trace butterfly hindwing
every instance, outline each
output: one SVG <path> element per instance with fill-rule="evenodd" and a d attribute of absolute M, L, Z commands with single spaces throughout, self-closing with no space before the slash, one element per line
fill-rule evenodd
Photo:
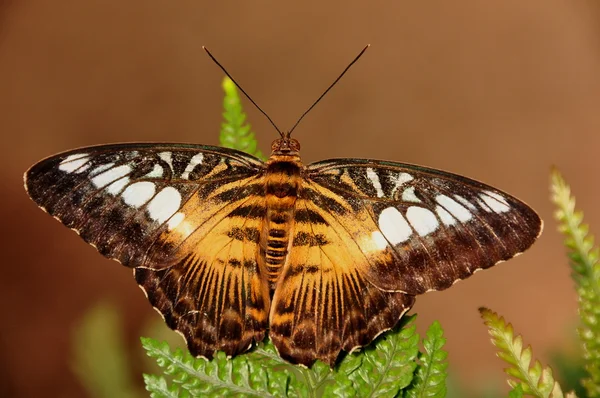
<path fill-rule="evenodd" d="M 369 259 L 368 265 L 361 269 L 367 280 L 382 289 L 400 291 L 413 295 L 421 294 L 427 291 L 444 289 L 475 272 L 511 258 L 529 248 L 542 231 L 542 221 L 532 209 L 517 199 L 492 187 L 464 177 L 436 170 L 404 164 L 356 159 L 341 159 L 318 162 L 308 166 L 307 179 L 320 185 L 334 195 L 346 198 L 351 210 L 339 215 L 349 233 L 355 237 L 354 242 Z"/>
<path fill-rule="evenodd" d="M 262 340 L 266 329 L 270 300 L 268 286 L 263 271 L 257 261 L 259 236 L 265 211 L 262 162 L 241 152 L 213 147 L 170 144 L 125 144 L 86 148 L 57 155 L 35 165 L 26 173 L 26 187 L 33 200 L 46 211 L 77 232 L 104 255 L 135 269 L 135 277 L 154 307 L 163 314 L 168 325 L 185 336 L 192 354 L 210 357 L 217 349 L 233 355 L 247 350 L 252 342 Z"/>
<path fill-rule="evenodd" d="M 262 224 L 260 214 L 237 215 L 235 211 L 243 207 L 239 205 L 228 211 L 228 215 L 210 225 L 210 233 L 192 233 L 180 251 L 187 254 L 178 262 L 167 268 L 158 270 L 139 267 L 135 269 L 136 280 L 144 290 L 153 306 L 162 313 L 167 324 L 184 335 L 193 354 L 211 358 L 215 350 L 220 350 L 231 356 L 246 351 L 253 341 L 262 341 L 266 332 L 270 297 L 263 266 L 257 261 L 259 249 L 259 233 Z M 264 199 L 255 192 L 251 198 L 241 201 L 246 205 L 251 205 L 257 213 L 264 212 Z"/>

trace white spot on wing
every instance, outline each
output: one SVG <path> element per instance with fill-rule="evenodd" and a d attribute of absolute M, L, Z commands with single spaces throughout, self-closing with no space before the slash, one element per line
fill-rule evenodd
<path fill-rule="evenodd" d="M 76 153 L 78 154 L 74 154 L 70 155 L 62 161 L 61 160 L 61 164 L 79 159 L 85 157 L 89 157 L 89 154 L 87 153 Z"/>
<path fill-rule="evenodd" d="M 181 212 L 178 212 L 171 217 L 167 223 L 167 226 L 169 230 L 171 230 L 179 226 L 184 219 L 185 218 L 185 214 Z"/>
<path fill-rule="evenodd" d="M 388 242 L 380 231 L 373 231 L 371 235 L 372 242 L 374 243 L 376 249 L 378 250 L 382 250 L 386 248 L 388 244 Z"/>
<path fill-rule="evenodd" d="M 171 170 L 173 170 L 172 153 L 170 152 L 161 152 L 160 154 L 159 152 L 159 157 L 168 164 Z"/>
<path fill-rule="evenodd" d="M 181 176 L 182 179 L 188 179 L 190 174 L 198 164 L 201 164 L 203 160 L 203 155 L 202 153 L 198 153 L 192 157 L 189 162 Z"/>
<path fill-rule="evenodd" d="M 476 200 L 480 207 L 484 209 L 486 212 L 491 213 L 494 211 L 482 200 L 478 198 Z"/>
<path fill-rule="evenodd" d="M 455 199 L 457 200 L 464 206 L 472 211 L 476 211 L 477 209 L 473 204 L 463 197 L 459 195 L 454 195 Z"/>
<path fill-rule="evenodd" d="M 154 196 L 156 189 L 155 183 L 144 181 L 134 183 L 126 188 L 122 195 L 124 202 L 129 205 L 135 208 L 138 208 L 143 205 L 147 202 Z"/>
<path fill-rule="evenodd" d="M 115 181 L 123 177 L 131 172 L 131 167 L 127 165 L 122 165 L 115 168 L 109 169 L 99 174 L 92 178 L 92 184 L 98 188 L 102 188 Z"/>
<path fill-rule="evenodd" d="M 422 207 L 414 206 L 410 206 L 407 211 L 406 216 L 410 223 L 414 228 L 419 235 L 425 236 L 433 232 L 438 228 L 439 224 L 437 218 L 434 213 L 427 209 Z"/>
<path fill-rule="evenodd" d="M 80 153 L 76 154 L 70 155 L 62 161 L 59 165 L 59 170 L 69 173 L 76 171 L 76 173 L 80 173 L 86 170 L 90 165 L 80 170 L 76 170 L 82 166 L 89 161 L 89 157 L 87 153 Z"/>
<path fill-rule="evenodd" d="M 472 213 L 465 207 L 457 202 L 453 199 L 445 195 L 436 195 L 436 201 L 449 212 L 461 222 L 466 222 L 472 218 Z"/>
<path fill-rule="evenodd" d="M 394 207 L 388 207 L 381 212 L 378 219 L 379 227 L 386 239 L 391 243 L 395 245 L 407 241 L 412 234 L 412 229 L 400 212 Z"/>
<path fill-rule="evenodd" d="M 169 219 L 180 207 L 182 198 L 180 193 L 174 187 L 166 187 L 159 192 L 150 202 L 147 207 L 147 211 L 152 219 L 160 223 L 162 223 Z"/>
<path fill-rule="evenodd" d="M 402 200 L 406 202 L 421 203 L 421 200 L 416 196 L 414 187 L 408 187 L 410 188 L 405 189 L 402 194 Z"/>
<path fill-rule="evenodd" d="M 113 183 L 110 184 L 106 189 L 108 193 L 115 196 L 119 194 L 125 187 L 130 181 L 129 177 L 123 177 Z"/>
<path fill-rule="evenodd" d="M 379 178 L 378 174 L 371 168 L 367 168 L 366 171 L 367 176 L 371 182 L 376 191 L 378 197 L 380 198 L 384 196 L 384 194 Z"/>
<path fill-rule="evenodd" d="M 181 214 L 183 216 L 183 213 L 176 213 L 167 223 L 170 230 L 175 229 L 176 227 L 176 232 L 180 234 L 182 239 L 186 239 L 190 235 L 196 230 L 196 226 L 191 222 L 185 221 L 184 217 L 177 216 Z M 171 228 L 171 224 L 176 225 Z"/>
<path fill-rule="evenodd" d="M 161 178 L 163 175 L 164 170 L 163 167 L 158 164 L 155 164 L 152 171 L 145 175 L 145 177 L 150 178 Z"/>
<path fill-rule="evenodd" d="M 411 175 L 403 172 L 399 173 L 396 177 L 392 176 L 390 176 L 390 178 L 394 184 L 394 187 L 392 188 L 391 195 L 393 197 L 397 189 L 404 184 L 414 179 Z"/>
<path fill-rule="evenodd" d="M 484 193 L 490 196 L 508 206 L 509 206 L 509 204 L 505 198 L 499 194 L 495 192 L 491 191 L 484 191 Z"/>
<path fill-rule="evenodd" d="M 80 174 L 78 173 L 82 173 L 87 170 L 91 167 L 91 163 L 89 163 L 80 168 L 75 171 L 75 173 Z"/>
<path fill-rule="evenodd" d="M 436 205 L 436 211 L 442 222 L 444 224 L 448 226 L 454 225 L 456 223 L 456 219 L 447 211 L 442 207 L 438 205 L 437 207 Z"/>
<path fill-rule="evenodd" d="M 480 194 L 480 196 L 485 203 L 496 213 L 501 213 L 509 211 L 510 207 L 505 199 L 497 193 L 489 191 L 484 191 L 486 192 Z"/>
<path fill-rule="evenodd" d="M 94 176 L 114 166 L 114 163 L 108 163 L 96 167 L 90 172 L 90 176 Z"/>

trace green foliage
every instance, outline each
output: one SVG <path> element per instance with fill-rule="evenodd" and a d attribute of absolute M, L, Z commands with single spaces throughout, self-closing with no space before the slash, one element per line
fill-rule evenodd
<path fill-rule="evenodd" d="M 575 210 L 575 199 L 571 194 L 570 189 L 558 171 L 553 169 L 551 177 L 552 200 L 557 207 L 555 217 L 559 223 L 559 231 L 565 235 L 565 241 L 572 270 L 572 277 L 575 282 L 578 295 L 579 311 L 581 322 L 578 333 L 583 346 L 585 367 L 589 377 L 581 381 L 589 397 L 600 397 L 600 279 L 599 248 L 595 246 L 593 237 L 588 233 L 589 229 L 588 225 L 582 223 L 583 212 Z"/>
<path fill-rule="evenodd" d="M 217 397 L 229 396 L 264 397 L 286 396 L 289 384 L 293 383 L 292 377 L 286 369 L 280 369 L 274 364 L 270 363 L 269 355 L 259 355 L 259 359 L 241 355 L 229 360 L 224 353 L 218 352 L 213 360 L 209 361 L 201 358 L 194 358 L 186 351 L 179 349 L 172 353 L 166 343 L 147 338 L 142 338 L 142 344 L 148 355 L 155 359 L 166 375 L 171 376 L 171 387 L 163 376 L 144 376 L 147 389 L 156 397 L 168 396 Z"/>
<path fill-rule="evenodd" d="M 419 355 L 419 364 L 411 388 L 405 396 L 410 398 L 433 397 L 442 397 L 446 396 L 447 359 L 448 353 L 442 349 L 446 341 L 443 335 L 443 330 L 439 322 L 435 321 L 430 326 L 426 334 L 423 344 L 425 352 Z"/>
<path fill-rule="evenodd" d="M 189 396 L 189 394 L 181 392 L 179 387 L 175 385 L 168 386 L 166 381 L 164 377 L 152 375 L 144 374 L 143 377 L 147 390 L 149 391 L 152 398 L 159 398 L 164 397 L 169 398 L 173 398 Z"/>
<path fill-rule="evenodd" d="M 258 397 L 306 397 L 329 396 L 366 397 L 397 397 L 411 384 L 417 363 L 419 337 L 412 316 L 404 319 L 401 326 L 379 338 L 374 345 L 361 352 L 347 355 L 333 371 L 325 363 L 317 362 L 310 368 L 292 365 L 280 358 L 272 344 L 267 340 L 249 353 L 229 359 L 220 351 L 211 362 L 201 358 L 193 358 L 190 354 L 179 349 L 172 352 L 166 343 L 142 337 L 142 344 L 148 355 L 155 359 L 164 372 L 163 376 L 144 375 L 147 390 L 155 397 L 208 397 L 235 396 Z M 432 326 L 433 334 L 428 335 L 426 344 L 430 347 L 427 356 L 435 357 L 440 351 L 441 327 Z M 436 358 L 436 365 L 431 367 L 440 376 L 435 384 L 438 392 L 440 380 L 445 379 L 445 367 L 437 364 L 444 359 Z M 415 395 L 412 386 L 408 390 L 412 396 L 440 396 L 436 395 Z M 429 381 L 428 386 L 434 385 Z"/>
<path fill-rule="evenodd" d="M 481 315 L 489 329 L 493 344 L 499 349 L 498 356 L 511 366 L 504 371 L 509 375 L 508 383 L 513 389 L 512 395 L 519 397 L 519 386 L 522 390 L 522 393 L 545 398 L 549 397 L 560 398 L 564 396 L 561 387 L 553 378 L 552 371 L 549 367 L 543 367 L 541 363 L 536 359 L 531 366 L 532 354 L 532 350 L 530 345 L 523 349 L 523 343 L 521 335 L 515 337 L 512 325 L 508 323 L 496 313 L 486 308 L 480 308 Z"/>
<path fill-rule="evenodd" d="M 524 393 L 522 384 L 518 384 L 517 386 L 510 391 L 508 397 L 511 398 L 520 398 L 524 397 Z"/>
<path fill-rule="evenodd" d="M 76 327 L 73 342 L 73 358 L 71 367 L 88 393 L 90 397 L 99 398 L 123 397 L 128 398 L 142 397 L 141 392 L 132 381 L 130 364 L 126 352 L 120 317 L 116 306 L 108 302 L 102 302 L 90 310 Z"/>
<path fill-rule="evenodd" d="M 415 316 L 404 318 L 400 327 L 381 337 L 371 346 L 358 353 L 346 356 L 338 366 L 335 378 L 337 384 L 329 386 L 325 391 L 327 396 L 394 397 L 411 383 L 417 365 L 415 361 L 419 352 L 418 348 L 419 338 L 414 324 Z"/>
<path fill-rule="evenodd" d="M 255 134 L 251 131 L 251 126 L 246 123 L 246 116 L 242 108 L 239 94 L 235 85 L 227 76 L 223 81 L 222 86 L 225 91 L 223 121 L 220 134 L 220 144 L 225 147 L 236 149 L 250 154 L 264 160 L 264 156 L 257 148 L 257 142 L 255 138 Z"/>

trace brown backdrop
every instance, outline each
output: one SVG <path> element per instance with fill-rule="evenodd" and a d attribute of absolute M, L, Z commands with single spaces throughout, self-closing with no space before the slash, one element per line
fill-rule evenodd
<path fill-rule="evenodd" d="M 157 317 L 133 282 L 129 271 L 102 258 L 76 236 L 36 208 L 22 189 L 22 173 L 34 162 L 50 154 L 78 146 L 118 141 L 165 140 L 216 144 L 221 118 L 221 73 L 200 48 L 206 44 L 260 105 L 284 128 L 292 123 L 367 42 L 373 46 L 356 66 L 296 130 L 307 162 L 333 157 L 370 157 L 422 164 L 471 176 L 513 193 L 537 209 L 546 222 L 546 232 L 529 253 L 442 292 L 419 297 L 415 310 L 421 332 L 436 318 L 446 327 L 452 375 L 458 382 L 502 388 L 504 380 L 476 308 L 485 304 L 508 317 L 545 361 L 550 347 L 564 345 L 577 318 L 575 297 L 548 199 L 548 176 L 551 164 L 559 166 L 571 183 L 590 223 L 599 226 L 597 162 L 600 93 L 599 10 L 595 2 L 547 0 L 482 2 L 478 0 L 414 2 L 277 2 L 257 1 L 231 2 L 132 0 L 126 2 L 98 0 L 0 1 L 0 131 L 2 135 L 0 202 L 2 259 L 0 277 L 0 396 L 81 396 L 85 392 L 68 368 L 72 325 L 101 297 L 114 297 L 126 315 L 129 344 L 137 346 L 138 324 L 150 317 Z M 276 133 L 256 110 L 245 106 L 265 152 Z"/>

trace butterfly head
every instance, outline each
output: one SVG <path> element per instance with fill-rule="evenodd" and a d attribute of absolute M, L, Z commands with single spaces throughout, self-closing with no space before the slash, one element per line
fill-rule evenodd
<path fill-rule="evenodd" d="M 273 155 L 298 156 L 300 151 L 300 143 L 295 139 L 291 137 L 291 132 L 284 132 L 281 137 L 273 141 L 271 148 Z"/>

